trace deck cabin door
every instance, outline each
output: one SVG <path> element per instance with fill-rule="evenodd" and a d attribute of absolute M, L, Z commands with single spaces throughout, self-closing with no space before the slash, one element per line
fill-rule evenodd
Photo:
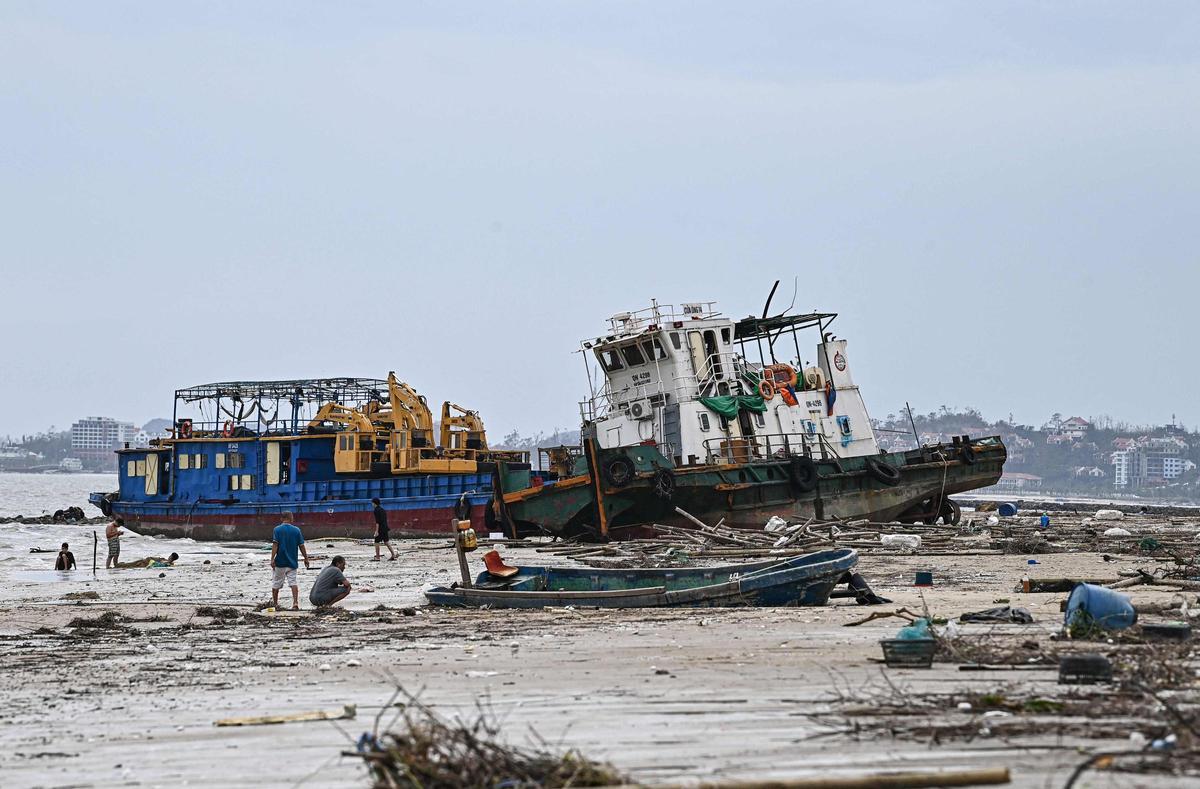
<path fill-rule="evenodd" d="M 270 441 L 266 443 L 266 483 L 269 485 L 278 485 L 281 481 L 281 446 L 279 441 Z"/>
<path fill-rule="evenodd" d="M 159 476 L 160 456 L 156 453 L 148 453 L 146 457 L 144 491 L 146 495 L 157 495 L 159 492 Z"/>
<path fill-rule="evenodd" d="M 703 383 L 710 373 L 702 335 L 700 331 L 689 331 L 687 334 L 688 346 L 694 373 L 698 381 Z"/>

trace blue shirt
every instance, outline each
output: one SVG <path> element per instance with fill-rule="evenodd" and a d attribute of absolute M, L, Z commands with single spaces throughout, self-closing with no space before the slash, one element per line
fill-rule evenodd
<path fill-rule="evenodd" d="M 298 546 L 305 543 L 303 535 L 297 527 L 289 523 L 282 523 L 273 530 L 272 541 L 278 545 L 274 563 L 275 567 L 282 568 L 286 567 L 298 569 Z"/>

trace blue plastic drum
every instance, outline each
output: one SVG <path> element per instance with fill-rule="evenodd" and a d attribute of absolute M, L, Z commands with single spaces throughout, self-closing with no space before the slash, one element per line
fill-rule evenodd
<path fill-rule="evenodd" d="M 1084 620 L 1088 617 L 1097 625 L 1106 629 L 1123 629 L 1131 626 L 1137 622 L 1137 613 L 1128 596 L 1104 587 L 1085 583 L 1075 586 L 1068 599 L 1064 623 L 1069 628 L 1077 618 Z"/>

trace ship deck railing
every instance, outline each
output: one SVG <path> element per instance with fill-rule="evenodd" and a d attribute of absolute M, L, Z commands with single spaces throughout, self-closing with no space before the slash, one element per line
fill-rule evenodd
<path fill-rule="evenodd" d="M 670 328 L 669 324 L 688 322 L 694 319 L 706 320 L 720 317 L 720 312 L 714 309 L 715 301 L 676 305 L 666 304 L 656 304 L 634 311 L 619 313 L 608 319 L 610 331 L 615 334 L 626 334 L 637 333 L 648 327 Z"/>
<path fill-rule="evenodd" d="M 840 456 L 827 437 L 821 433 L 789 432 L 736 437 L 722 436 L 702 441 L 707 464 L 742 464 L 758 460 L 778 460 L 799 456 L 822 460 L 836 459 Z"/>
<path fill-rule="evenodd" d="M 727 352 L 710 355 L 702 364 L 703 376 L 690 372 L 675 376 L 668 382 L 658 378 L 647 383 L 614 390 L 608 380 L 594 396 L 579 402 L 581 417 L 586 423 L 608 416 L 637 400 L 654 399 L 660 404 L 667 402 L 667 398 L 676 403 L 689 402 L 708 397 L 751 394 L 758 394 L 757 384 L 761 376 L 759 365 L 748 361 L 739 353 Z"/>

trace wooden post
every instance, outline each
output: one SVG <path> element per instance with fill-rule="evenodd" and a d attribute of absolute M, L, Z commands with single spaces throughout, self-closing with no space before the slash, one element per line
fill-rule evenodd
<path fill-rule="evenodd" d="M 454 536 L 455 546 L 461 573 L 461 587 L 468 588 L 472 587 L 468 566 L 462 541 L 462 534 L 458 528 L 458 518 L 452 519 L 452 526 L 454 530 Z"/>
<path fill-rule="evenodd" d="M 94 577 L 97 573 L 97 563 L 98 541 L 98 537 L 94 529 L 93 531 L 94 544 L 93 547 L 93 571 Z"/>
<path fill-rule="evenodd" d="M 607 516 L 603 499 L 603 483 L 598 462 L 598 453 L 594 438 L 585 438 L 584 442 L 587 453 L 589 469 L 591 473 L 600 531 L 601 536 L 607 536 L 608 532 Z"/>

